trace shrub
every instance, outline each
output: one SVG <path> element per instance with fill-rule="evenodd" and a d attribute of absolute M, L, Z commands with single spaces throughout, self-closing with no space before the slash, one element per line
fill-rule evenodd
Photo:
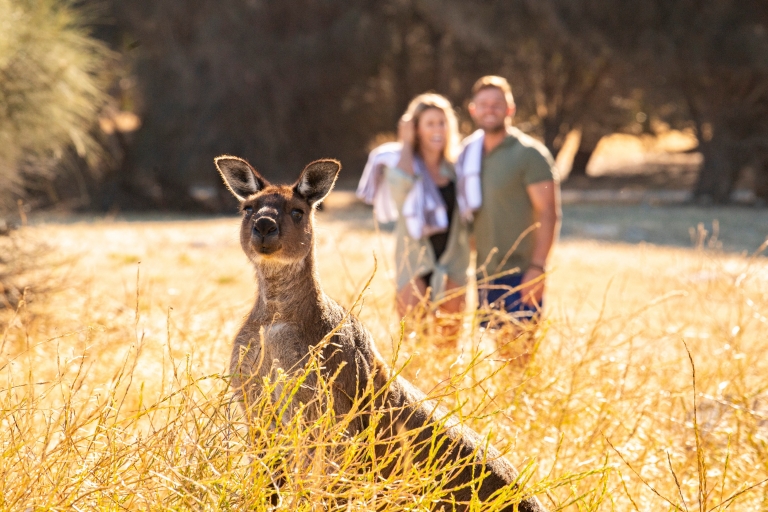
<path fill-rule="evenodd" d="M 23 196 L 23 181 L 26 176 L 51 176 L 58 170 L 71 148 L 81 157 L 93 163 L 99 154 L 99 145 L 92 130 L 106 98 L 107 77 L 104 71 L 111 54 L 104 44 L 90 36 L 88 26 L 95 13 L 68 0 L 0 0 L 0 215 L 15 208 L 15 196 Z"/>

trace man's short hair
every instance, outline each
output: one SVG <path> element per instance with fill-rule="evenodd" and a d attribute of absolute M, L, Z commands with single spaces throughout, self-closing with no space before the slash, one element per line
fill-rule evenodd
<path fill-rule="evenodd" d="M 476 81 L 472 88 L 472 95 L 473 99 L 481 90 L 492 88 L 498 89 L 503 93 L 508 104 L 510 106 L 514 105 L 514 100 L 511 88 L 508 81 L 504 77 L 492 75 L 488 75 L 482 77 Z"/>

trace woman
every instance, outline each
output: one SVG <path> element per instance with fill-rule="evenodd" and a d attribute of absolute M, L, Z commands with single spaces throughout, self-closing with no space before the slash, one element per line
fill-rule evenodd
<path fill-rule="evenodd" d="M 363 198 L 366 184 L 374 183 L 377 190 L 368 195 L 376 208 L 396 210 L 391 218 L 396 220 L 396 274 L 398 314 L 403 317 L 427 296 L 428 289 L 432 289 L 432 299 L 440 303 L 440 310 L 446 314 L 462 312 L 464 305 L 464 293 L 458 289 L 466 285 L 466 272 L 469 261 L 469 249 L 467 227 L 460 219 L 456 201 L 455 173 L 452 161 L 455 145 L 458 141 L 457 123 L 450 102 L 442 96 L 430 93 L 420 95 L 413 99 L 399 122 L 398 131 L 399 145 L 387 144 L 372 152 L 358 192 Z"/>

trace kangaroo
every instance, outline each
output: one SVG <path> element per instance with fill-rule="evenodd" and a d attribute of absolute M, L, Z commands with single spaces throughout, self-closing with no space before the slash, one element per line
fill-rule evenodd
<path fill-rule="evenodd" d="M 319 350 L 323 363 L 322 373 L 332 376 L 332 406 L 337 417 L 349 413 L 370 388 L 377 392 L 372 405 L 383 416 L 377 426 L 383 437 L 405 429 L 417 431 L 416 444 L 426 448 L 411 455 L 416 463 L 427 458 L 430 439 L 435 435 L 445 436 L 439 456 L 475 458 L 449 482 L 454 503 L 468 503 L 473 491 L 468 484 L 484 470 L 487 474 L 476 492 L 483 502 L 504 486 L 516 485 L 517 471 L 496 449 L 485 444 L 482 437 L 453 418 L 404 378 L 393 373 L 376 349 L 372 336 L 361 323 L 322 291 L 315 266 L 314 247 L 314 210 L 333 188 L 341 166 L 336 160 L 318 160 L 307 165 L 294 185 L 272 185 L 242 158 L 224 155 L 215 158 L 215 164 L 229 189 L 239 201 L 242 214 L 240 241 L 245 253 L 254 266 L 258 285 L 256 302 L 235 339 L 230 366 L 234 396 L 244 404 L 255 403 L 262 390 L 262 380 L 278 368 L 288 372 L 305 366 L 314 350 Z M 526 512 L 541 512 L 545 510 L 536 497 L 530 497 L 505 509 Z M 294 397 L 295 405 L 313 403 L 313 384 L 310 380 Z M 359 411 L 348 427 L 352 436 L 365 428 L 367 416 Z M 329 342 L 319 345 L 332 332 Z"/>

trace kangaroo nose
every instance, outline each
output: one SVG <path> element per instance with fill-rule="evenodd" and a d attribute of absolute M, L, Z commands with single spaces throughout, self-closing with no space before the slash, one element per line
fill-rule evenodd
<path fill-rule="evenodd" d="M 253 228 L 253 234 L 263 239 L 278 234 L 278 226 L 275 220 L 269 217 L 262 217 L 255 221 Z"/>

